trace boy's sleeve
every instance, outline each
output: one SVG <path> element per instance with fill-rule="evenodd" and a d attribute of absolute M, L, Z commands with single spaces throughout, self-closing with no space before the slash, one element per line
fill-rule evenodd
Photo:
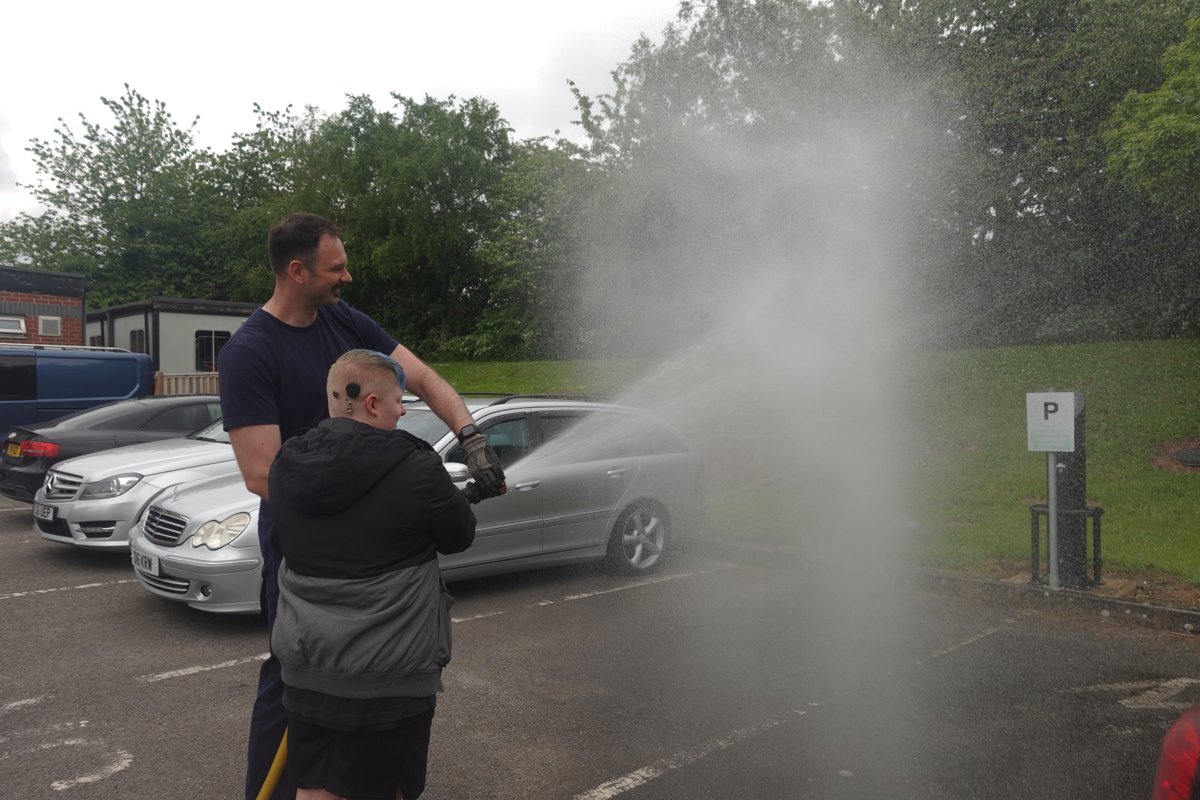
<path fill-rule="evenodd" d="M 431 454 L 430 462 L 430 512 L 433 533 L 438 553 L 447 555 L 464 551 L 475 541 L 476 519 L 467 498 L 452 482 L 437 457 Z"/>

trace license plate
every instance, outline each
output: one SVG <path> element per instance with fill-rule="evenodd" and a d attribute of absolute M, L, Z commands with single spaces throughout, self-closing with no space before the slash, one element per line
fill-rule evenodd
<path fill-rule="evenodd" d="M 34 503 L 33 508 L 34 517 L 40 520 L 47 521 L 53 521 L 55 517 L 55 507 L 38 503 Z"/>
<path fill-rule="evenodd" d="M 155 576 L 159 576 L 159 562 L 158 557 L 131 549 L 131 559 L 134 567 L 143 572 Z"/>
<path fill-rule="evenodd" d="M 18 443 L 7 443 L 5 453 L 9 456 L 15 458 L 20 458 L 20 447 Z"/>

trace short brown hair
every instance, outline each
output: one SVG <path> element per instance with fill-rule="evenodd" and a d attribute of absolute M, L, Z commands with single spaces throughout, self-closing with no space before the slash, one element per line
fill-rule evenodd
<path fill-rule="evenodd" d="M 341 239 L 342 235 L 337 225 L 329 220 L 316 214 L 297 212 L 289 215 L 271 227 L 268 237 L 268 261 L 275 274 L 283 274 L 291 260 L 299 260 L 311 269 L 314 256 L 322 237 L 326 235 Z"/>

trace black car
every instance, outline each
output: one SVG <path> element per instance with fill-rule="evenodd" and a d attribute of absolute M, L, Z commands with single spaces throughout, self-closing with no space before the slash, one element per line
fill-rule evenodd
<path fill-rule="evenodd" d="M 52 465 L 62 460 L 120 446 L 184 436 L 220 418 L 219 398 L 214 395 L 148 397 L 123 400 L 92 408 L 48 422 L 14 427 L 8 433 L 0 459 L 0 495 L 30 503 Z"/>

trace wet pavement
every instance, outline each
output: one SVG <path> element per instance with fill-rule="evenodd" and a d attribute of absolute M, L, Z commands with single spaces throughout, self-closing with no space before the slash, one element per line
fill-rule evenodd
<path fill-rule="evenodd" d="M 696 797 L 813 798 L 1126 798 L 1147 796 L 1161 734 L 1183 707 L 1200 700 L 1197 637 L 1080 601 L 936 575 L 848 571 L 800 554 L 692 542 L 654 577 L 622 578 L 591 568 L 545 570 L 453 584 L 455 653 L 435 720 L 427 798 L 521 797 L 596 800 Z M 238 796 L 250 700 L 267 641 L 257 619 L 214 617 L 152 597 L 134 582 L 126 556 L 83 552 L 39 540 L 18 509 L 0 512 L 0 617 L 6 647 L 0 650 L 0 783 L 13 797 L 70 798 Z"/>

